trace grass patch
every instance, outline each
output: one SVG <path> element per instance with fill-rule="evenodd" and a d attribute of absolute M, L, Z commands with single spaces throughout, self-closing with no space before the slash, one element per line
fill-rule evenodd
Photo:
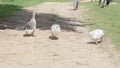
<path fill-rule="evenodd" d="M 111 0 L 114 2 L 120 3 L 120 0 Z"/>
<path fill-rule="evenodd" d="M 109 5 L 109 6 L 104 8 L 100 8 L 98 5 L 98 3 L 84 3 L 80 4 L 83 5 L 87 7 L 88 7 L 89 11 L 88 9 L 87 14 L 91 19 L 92 20 L 88 21 L 95 24 L 90 26 L 94 29 L 95 28 L 100 28 L 104 30 L 106 35 L 107 36 L 112 38 L 113 42 L 116 46 L 116 48 L 120 50 L 120 9 L 119 11 L 120 7 L 120 4 L 116 5 Z"/>
<path fill-rule="evenodd" d="M 11 4 L 24 7 L 30 6 L 38 4 L 45 2 L 66 2 L 71 0 L 3 0 L 3 3 L 7 4 Z"/>
<path fill-rule="evenodd" d="M 23 7 L 26 7 L 31 6 L 45 2 L 63 2 L 72 1 L 70 0 L 0 0 L 0 4 L 1 2 L 0 7 L 0 18 L 4 18 L 12 15 L 12 13 L 16 12 L 14 11 L 18 11 L 22 10 Z"/>
<path fill-rule="evenodd" d="M 16 11 L 20 11 L 22 7 L 13 5 L 2 4 L 4 5 L 0 5 L 0 18 L 4 18 L 8 16 L 12 15 L 12 13 Z"/>

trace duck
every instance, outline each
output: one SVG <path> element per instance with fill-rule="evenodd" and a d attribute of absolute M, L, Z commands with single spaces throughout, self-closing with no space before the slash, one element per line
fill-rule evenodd
<path fill-rule="evenodd" d="M 36 21 L 35 16 L 36 10 L 33 10 L 31 19 L 29 19 L 31 20 L 27 22 L 24 27 L 24 32 L 25 30 L 26 35 L 30 35 L 35 36 L 34 34 L 36 29 Z"/>
<path fill-rule="evenodd" d="M 59 24 L 53 24 L 51 27 L 51 33 L 52 37 L 57 38 L 58 38 L 59 33 L 60 35 L 61 29 Z"/>
<path fill-rule="evenodd" d="M 91 37 L 93 41 L 94 40 L 96 45 L 100 42 L 102 42 L 104 35 L 104 31 L 101 29 L 94 29 L 94 30 L 90 32 L 90 39 Z"/>

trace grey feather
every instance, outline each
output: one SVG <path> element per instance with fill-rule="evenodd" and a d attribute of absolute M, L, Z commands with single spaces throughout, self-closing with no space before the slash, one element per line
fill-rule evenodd
<path fill-rule="evenodd" d="M 29 22 L 26 23 L 24 27 L 25 32 L 28 33 L 33 33 L 36 29 L 36 22 L 35 15 L 35 11 L 34 9 L 32 17 Z"/>

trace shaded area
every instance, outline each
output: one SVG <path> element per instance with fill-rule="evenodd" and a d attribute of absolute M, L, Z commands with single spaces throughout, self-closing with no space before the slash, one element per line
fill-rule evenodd
<path fill-rule="evenodd" d="M 0 18 L 4 18 L 8 16 L 13 15 L 11 14 L 17 11 L 20 11 L 22 7 L 14 5 L 6 4 L 0 4 Z"/>
<path fill-rule="evenodd" d="M 2 20 L 2 19 L 12 15 L 14 15 L 12 14 L 18 11 L 22 10 L 22 7 L 14 5 L 6 4 L 0 4 L 0 20 Z M 0 21 L 0 29 L 6 29 L 6 27 L 8 28 L 12 28 L 11 27 L 7 25 L 7 24 Z"/>
<path fill-rule="evenodd" d="M 51 26 L 51 25 L 57 23 L 55 24 L 60 24 L 62 30 L 71 31 L 75 31 L 73 32 L 77 31 L 73 28 L 76 27 L 80 27 L 78 26 L 83 27 L 83 25 L 79 24 L 80 23 L 85 23 L 83 21 L 75 19 L 76 18 L 67 18 L 61 17 L 57 15 L 50 13 L 36 13 L 37 28 L 37 29 L 44 30 L 49 30 Z M 23 27 L 27 21 L 28 22 L 31 18 L 32 14 L 32 12 L 27 10 L 24 10 L 20 11 L 18 13 L 14 13 L 14 15 L 10 17 L 3 19 L 0 20 L 0 24 L 7 26 L 6 29 L 12 29 L 23 30 Z M 74 24 L 69 23 L 72 21 L 73 22 L 79 22 L 78 24 L 72 23 Z"/>

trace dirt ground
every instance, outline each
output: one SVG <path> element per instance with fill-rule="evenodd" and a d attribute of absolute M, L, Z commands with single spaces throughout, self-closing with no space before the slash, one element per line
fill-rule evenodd
<path fill-rule="evenodd" d="M 117 51 L 114 49 L 114 45 L 106 38 L 103 42 L 98 45 L 92 44 L 87 43 L 91 41 L 89 37 L 89 29 L 85 26 L 90 26 L 89 25 L 85 25 L 87 19 L 86 19 L 81 15 L 83 14 L 88 10 L 84 6 L 80 6 L 78 11 L 73 11 L 73 7 L 72 3 L 65 3 L 51 2 L 47 2 L 40 5 L 38 5 L 31 7 L 25 8 L 24 10 L 14 14 L 14 15 L 6 19 L 0 21 L 6 24 L 4 25 L 8 25 L 13 29 L 10 29 L 0 30 L 0 68 L 120 68 L 118 62 L 119 62 L 118 58 L 120 58 Z M 23 34 L 25 33 L 22 29 L 23 25 L 31 18 L 31 10 L 33 10 L 34 9 L 38 10 L 37 11 L 36 16 L 37 24 L 36 37 L 24 37 Z M 61 28 L 62 29 L 58 40 L 52 40 L 48 37 L 51 36 L 50 31 L 50 27 L 53 23 L 56 23 L 60 24 Z"/>

